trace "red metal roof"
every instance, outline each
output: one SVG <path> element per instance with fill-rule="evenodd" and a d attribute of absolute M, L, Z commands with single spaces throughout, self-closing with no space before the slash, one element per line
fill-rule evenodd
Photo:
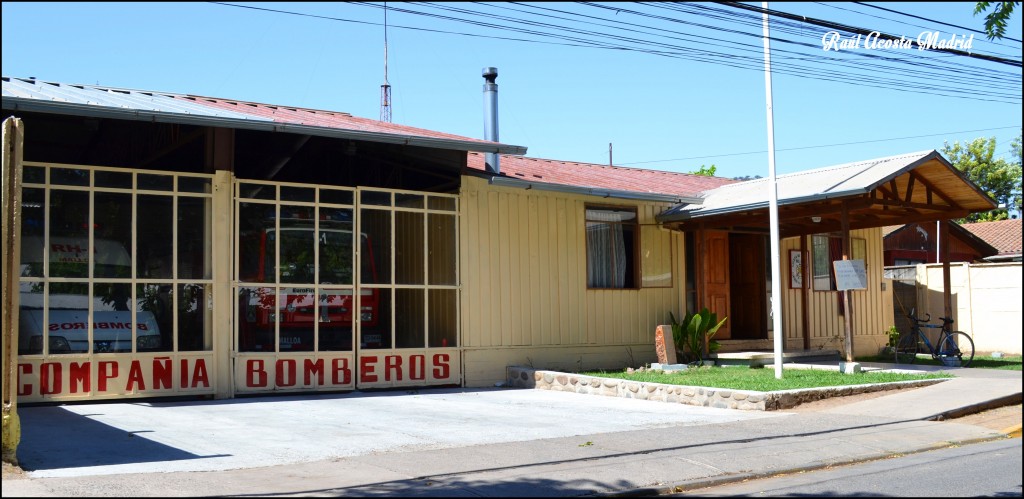
<path fill-rule="evenodd" d="M 998 221 L 962 224 L 962 227 L 979 237 L 998 250 L 998 255 L 1014 255 L 1022 253 L 1022 228 L 1020 219 L 1010 219 Z"/>
<path fill-rule="evenodd" d="M 302 125 L 401 135 L 405 135 L 486 143 L 490 141 L 413 127 L 353 116 L 349 113 L 319 110 L 295 107 L 264 104 L 192 95 L 168 94 L 176 99 L 184 99 L 200 105 L 217 109 L 227 110 L 271 120 L 278 123 Z"/>
<path fill-rule="evenodd" d="M 501 175 L 522 180 L 572 186 L 689 197 L 695 197 L 700 193 L 723 185 L 738 182 L 731 179 L 673 172 L 535 158 L 519 156 L 501 155 L 500 164 Z M 485 172 L 484 158 L 483 154 L 470 151 L 468 159 L 469 168 Z"/>
<path fill-rule="evenodd" d="M 501 155 L 501 169 L 504 176 L 525 180 L 572 186 L 691 197 L 722 185 L 735 182 L 730 179 L 662 171 L 543 159 L 509 155 Z M 489 141 L 353 116 L 347 113 L 265 104 L 191 95 L 170 95 L 177 99 L 185 99 L 193 103 L 211 108 L 230 111 L 283 123 L 372 132 L 480 142 L 485 143 Z M 468 168 L 484 171 L 484 159 L 481 153 L 469 152 Z"/>

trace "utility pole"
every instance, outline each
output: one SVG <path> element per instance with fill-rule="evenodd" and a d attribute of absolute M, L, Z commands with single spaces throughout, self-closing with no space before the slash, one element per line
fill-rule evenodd
<path fill-rule="evenodd" d="M 392 120 L 391 95 L 391 87 L 388 81 L 388 66 L 387 39 L 387 6 L 385 1 L 384 6 L 384 82 L 381 87 L 380 121 L 390 123 Z"/>
<path fill-rule="evenodd" d="M 775 151 L 773 121 L 773 110 L 770 56 L 770 38 L 768 10 L 768 2 L 762 2 L 763 11 L 762 20 L 765 68 L 765 76 L 769 169 L 769 211 L 772 278 L 772 289 L 771 310 L 773 322 L 775 379 L 783 379 L 783 363 L 784 333 L 781 318 L 781 288 L 780 239 L 775 161 Z"/>

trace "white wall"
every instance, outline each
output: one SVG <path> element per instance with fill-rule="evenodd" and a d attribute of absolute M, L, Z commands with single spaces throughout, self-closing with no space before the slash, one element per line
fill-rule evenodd
<path fill-rule="evenodd" d="M 950 265 L 951 296 L 954 319 L 953 329 L 970 334 L 974 340 L 976 353 L 986 354 L 995 351 L 1018 355 L 1022 354 L 1022 262 L 983 264 L 957 263 Z M 943 273 L 941 264 L 918 265 L 918 289 L 919 317 L 924 317 L 924 313 L 930 313 L 934 321 L 943 314 Z"/>

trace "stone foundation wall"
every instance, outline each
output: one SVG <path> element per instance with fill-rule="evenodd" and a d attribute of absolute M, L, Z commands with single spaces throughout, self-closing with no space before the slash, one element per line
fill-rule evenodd
<path fill-rule="evenodd" d="M 610 378 L 604 378 L 552 371 L 537 370 L 529 367 L 508 366 L 507 387 L 528 388 L 573 392 L 583 394 L 630 398 L 717 408 L 766 411 L 787 409 L 805 403 L 832 397 L 888 390 L 925 386 L 944 381 L 940 379 L 790 390 L 765 392 L 639 382 Z"/>

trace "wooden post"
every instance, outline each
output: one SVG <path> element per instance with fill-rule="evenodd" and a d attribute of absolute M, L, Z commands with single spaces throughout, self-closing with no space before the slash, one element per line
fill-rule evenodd
<path fill-rule="evenodd" d="M 951 276 L 949 256 L 949 239 L 948 220 L 944 220 L 939 222 L 940 259 L 942 263 L 943 281 L 943 293 L 944 317 L 953 318 L 951 296 Z"/>
<path fill-rule="evenodd" d="M 800 290 L 801 306 L 801 322 L 803 334 L 803 346 L 804 350 L 810 350 L 810 334 L 809 327 L 808 294 L 813 283 L 809 276 L 809 271 L 811 260 L 807 254 L 807 239 L 806 235 L 800 235 L 800 250 L 803 263 L 801 270 L 801 282 L 804 284 Z"/>
<path fill-rule="evenodd" d="M 22 119 L 11 117 L 3 121 L 2 146 L 2 313 L 0 321 L 2 325 L 2 376 L 0 382 L 2 389 L 2 461 L 17 464 L 16 452 L 21 438 L 20 421 L 17 411 L 18 388 L 17 364 L 19 309 L 20 244 L 21 224 L 21 193 L 24 129 Z"/>

